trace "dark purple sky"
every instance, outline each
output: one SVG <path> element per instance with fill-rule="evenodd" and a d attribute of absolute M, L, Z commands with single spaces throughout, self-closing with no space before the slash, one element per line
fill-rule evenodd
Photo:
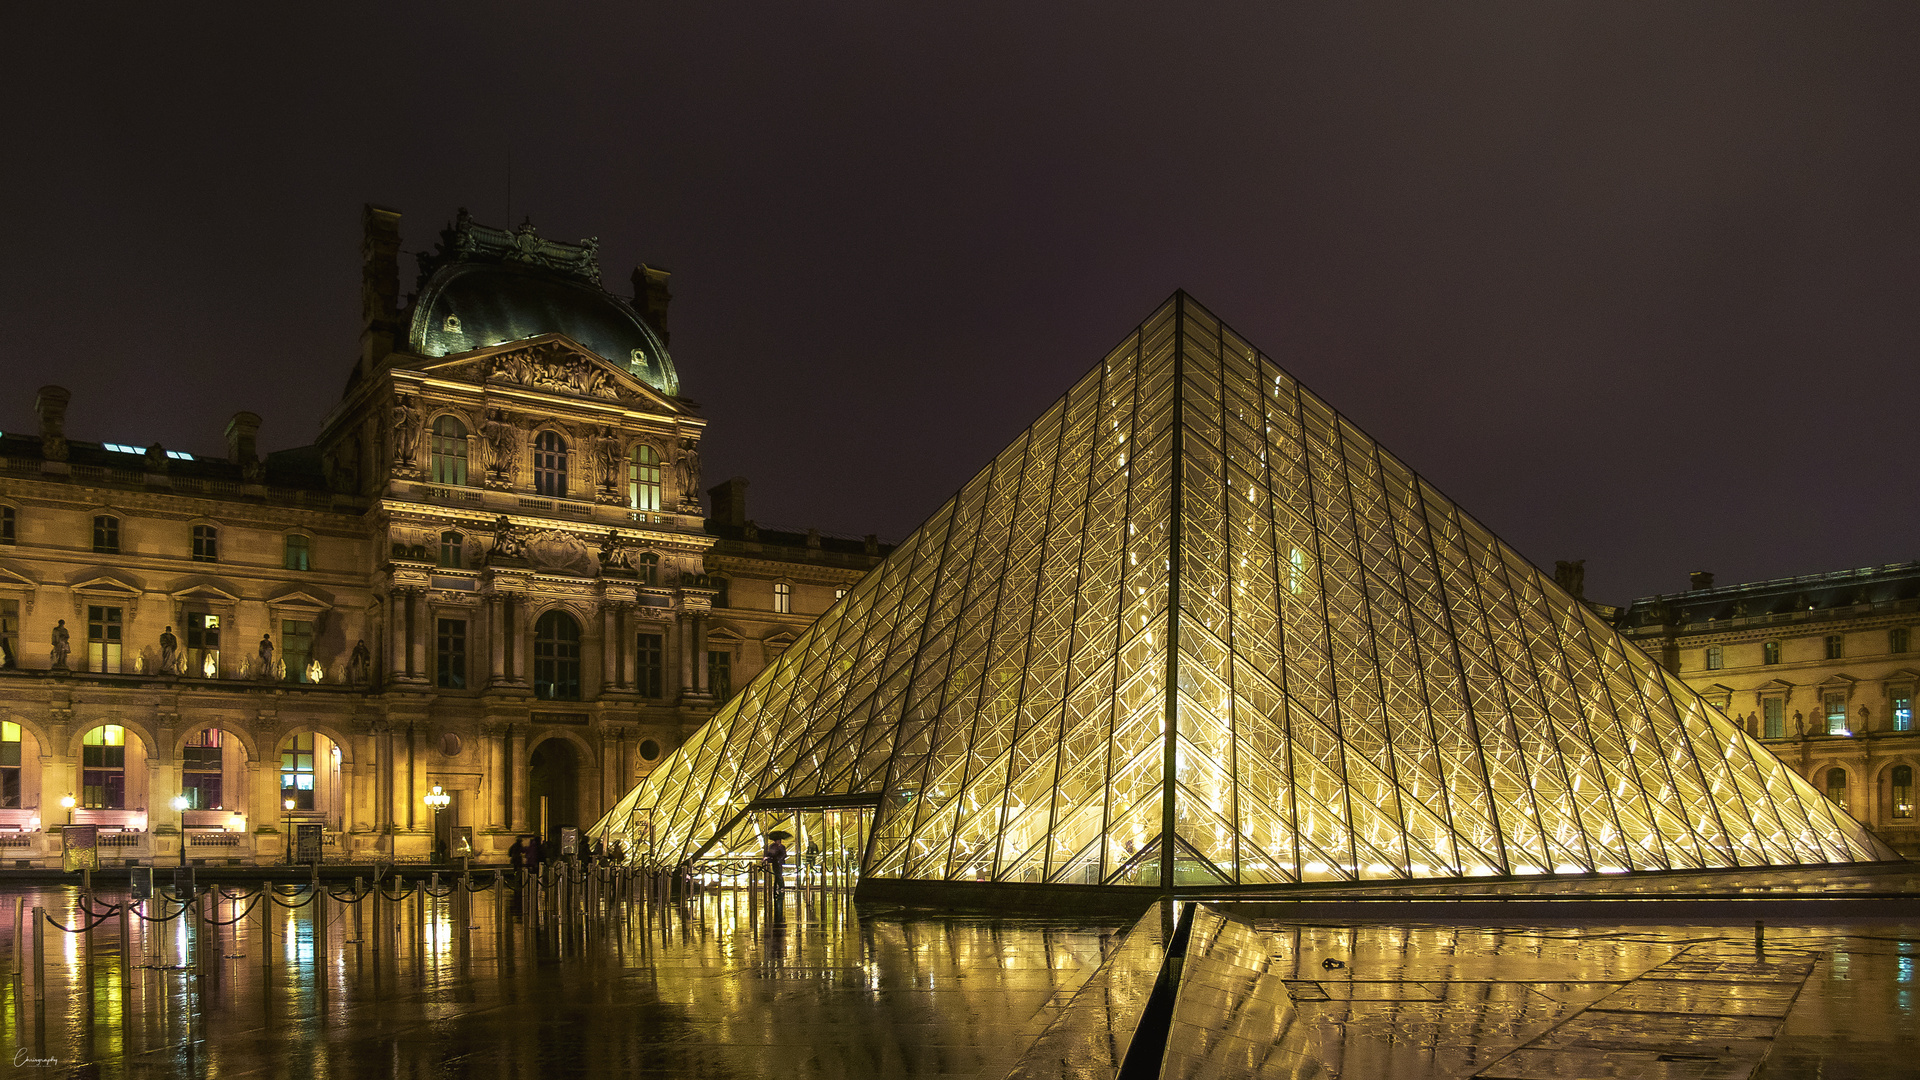
<path fill-rule="evenodd" d="M 0 428 L 31 428 L 34 388 L 55 381 L 74 389 L 70 435 L 215 453 L 233 410 L 261 412 L 265 447 L 305 444 L 341 388 L 357 346 L 359 205 L 399 207 L 407 249 L 425 248 L 458 205 L 505 224 L 510 146 L 513 212 L 560 239 L 597 234 L 611 285 L 638 259 L 674 270 L 673 351 L 686 393 L 707 406 L 709 482 L 744 473 L 761 523 L 902 537 L 1174 288 L 1183 286 L 1536 561 L 1587 557 L 1589 595 L 1613 601 L 1685 587 L 1687 570 L 1714 569 L 1723 583 L 1915 558 L 1920 281 L 1920 4 L 1402 1 L 1255 4 L 891 3 L 448 5 L 146 5 L 60 17 L 61 5 L 15 5 L 0 19 L 7 140 L 0 292 Z"/>

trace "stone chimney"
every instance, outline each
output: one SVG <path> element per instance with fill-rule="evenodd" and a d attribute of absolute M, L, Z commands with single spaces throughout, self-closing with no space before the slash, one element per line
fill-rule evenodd
<path fill-rule="evenodd" d="M 746 478 L 736 476 L 709 489 L 710 505 L 712 509 L 712 520 L 718 525 L 744 528 L 748 522 L 746 507 L 746 491 L 749 483 Z"/>
<path fill-rule="evenodd" d="M 229 462 L 244 467 L 257 463 L 256 436 L 262 421 L 257 414 L 243 411 L 235 414 L 225 429 Z"/>
<path fill-rule="evenodd" d="M 632 276 L 635 309 L 659 336 L 663 345 L 671 345 L 668 324 L 668 306 L 672 297 L 667 284 L 672 272 L 663 269 L 651 267 L 643 263 L 635 267 Z"/>
<path fill-rule="evenodd" d="M 39 388 L 35 406 L 40 422 L 40 434 L 43 457 L 49 461 L 65 461 L 68 457 L 68 446 L 64 434 L 64 423 L 66 410 L 71 397 L 70 391 L 63 387 L 50 385 Z"/>
<path fill-rule="evenodd" d="M 1689 574 L 1690 590 L 1699 590 L 1712 589 L 1714 582 L 1714 574 L 1706 571 L 1696 571 Z"/>
<path fill-rule="evenodd" d="M 393 349 L 400 330 L 399 322 L 400 308 L 398 258 L 400 243 L 399 223 L 401 214 L 397 211 L 364 203 L 361 253 L 363 260 L 363 301 L 362 374 L 370 373 Z"/>

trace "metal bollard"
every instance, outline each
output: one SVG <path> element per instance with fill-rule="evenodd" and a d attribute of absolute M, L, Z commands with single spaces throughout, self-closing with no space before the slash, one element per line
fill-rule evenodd
<path fill-rule="evenodd" d="M 33 922 L 33 953 L 35 993 L 34 998 L 36 1003 L 43 1003 L 45 999 L 45 961 L 44 934 L 45 912 L 43 907 L 37 906 L 32 908 Z"/>
<path fill-rule="evenodd" d="M 17 983 L 24 975 L 25 939 L 23 935 L 26 902 L 24 897 L 17 897 L 12 942 L 13 943 L 10 974 Z"/>

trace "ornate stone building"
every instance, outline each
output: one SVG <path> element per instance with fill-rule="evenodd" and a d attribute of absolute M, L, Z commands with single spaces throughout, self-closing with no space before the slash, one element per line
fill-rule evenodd
<path fill-rule="evenodd" d="M 1920 855 L 1920 822 L 1915 818 L 1914 777 L 1920 766 L 1920 733 L 1915 729 L 1913 708 L 1920 675 L 1920 563 L 1906 563 L 1736 585 L 1714 586 L 1712 574 L 1694 573 L 1690 591 L 1639 598 L 1618 613 L 1620 629 L 1689 685 L 1742 724 L 1792 768 L 1905 855 Z"/>
<path fill-rule="evenodd" d="M 227 426 L 225 457 L 66 438 L 67 389 L 45 386 L 37 397 L 38 431 L 0 435 L 0 860 L 57 860 L 57 829 L 69 820 L 102 826 L 102 859 L 274 862 L 313 852 L 354 859 L 502 852 L 515 835 L 588 824 L 774 656 L 885 553 L 878 543 L 757 529 L 745 516 L 745 480 L 720 484 L 712 522 L 701 511 L 699 454 L 707 420 L 681 390 L 667 347 L 667 272 L 636 267 L 631 301 L 601 287 L 595 241 L 568 244 L 477 224 L 463 211 L 420 262 L 416 292 L 399 294 L 399 214 L 366 208 L 362 340 L 343 394 L 311 446 L 260 455 L 260 417 L 242 412 Z M 437 814 L 421 800 L 437 786 L 451 801 Z"/>

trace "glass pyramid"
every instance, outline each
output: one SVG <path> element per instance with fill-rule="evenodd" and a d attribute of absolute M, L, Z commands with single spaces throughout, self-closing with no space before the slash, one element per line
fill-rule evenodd
<path fill-rule="evenodd" d="M 1184 294 L 1175 294 L 595 827 L 655 863 L 754 853 L 801 808 L 862 805 L 874 815 L 859 869 L 873 878 L 1175 887 L 1598 873 L 1876 861 L 1899 856 L 1397 459 Z"/>

